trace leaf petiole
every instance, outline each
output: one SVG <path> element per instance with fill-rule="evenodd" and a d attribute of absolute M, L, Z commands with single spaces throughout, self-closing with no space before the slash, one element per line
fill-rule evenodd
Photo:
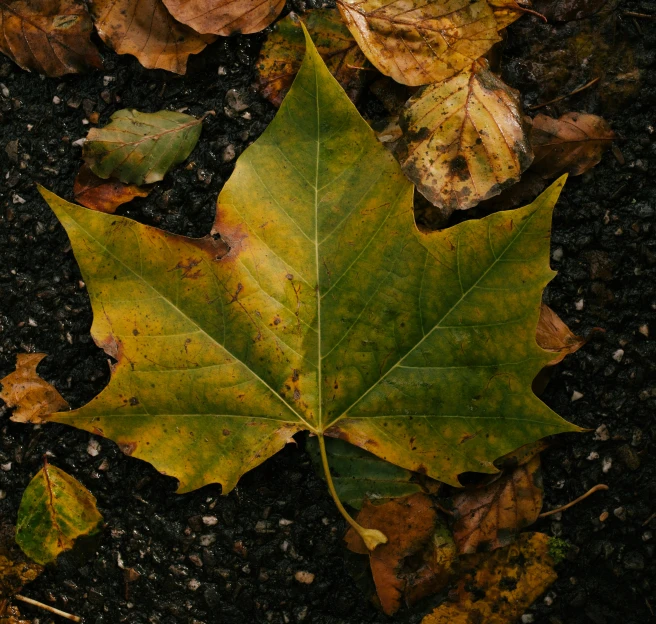
<path fill-rule="evenodd" d="M 387 543 L 388 539 L 381 531 L 375 529 L 365 528 L 356 522 L 343 506 L 337 494 L 330 471 L 327 456 L 324 437 L 322 433 L 317 433 L 323 468 L 330 493 L 338 509 L 346 520 L 360 536 L 369 550 L 373 551 L 378 545 Z"/>

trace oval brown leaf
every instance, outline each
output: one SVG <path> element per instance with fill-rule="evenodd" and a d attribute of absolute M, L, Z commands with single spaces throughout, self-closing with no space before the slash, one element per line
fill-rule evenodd
<path fill-rule="evenodd" d="M 217 0 L 164 0 L 164 3 L 174 18 L 201 34 L 214 34 L 228 36 L 235 34 L 249 34 L 261 31 L 273 22 L 285 6 L 285 0 Z"/>
<path fill-rule="evenodd" d="M 531 168 L 545 178 L 552 178 L 564 173 L 576 176 L 584 173 L 599 163 L 604 152 L 616 137 L 609 125 L 603 118 L 590 114 L 569 112 L 556 119 L 539 113 L 534 119 L 531 134 L 531 143 L 536 157 Z"/>
<path fill-rule="evenodd" d="M 41 378 L 36 371 L 37 366 L 47 355 L 42 353 L 26 353 L 17 355 L 16 370 L 0 380 L 1 387 L 0 398 L 10 407 L 16 408 L 11 417 L 11 421 L 25 423 L 39 423 L 44 422 L 44 417 L 52 413 L 68 409 L 68 403 L 53 386 Z"/>
<path fill-rule="evenodd" d="M 119 54 L 130 54 L 136 57 L 143 66 L 149 69 L 162 69 L 181 74 L 185 74 L 188 57 L 201 51 L 216 38 L 205 35 L 201 35 L 172 18 L 161 0 L 94 0 L 92 10 L 96 27 L 102 39 Z"/>
<path fill-rule="evenodd" d="M 74 182 L 73 192 L 76 201 L 82 205 L 92 209 L 107 213 L 114 213 L 119 206 L 130 201 L 136 197 L 147 197 L 151 189 L 143 188 L 134 184 L 126 184 L 114 178 L 103 179 L 95 175 L 87 164 L 83 164 Z"/>
<path fill-rule="evenodd" d="M 84 4 L 76 0 L 45 0 L 38 2 L 26 0 L 0 0 L 0 51 L 17 63 L 21 68 L 54 77 L 102 67 L 102 61 L 98 51 L 89 38 L 93 28 L 91 18 Z"/>
<path fill-rule="evenodd" d="M 338 0 L 338 6 L 349 29 L 367 57 L 380 71 L 400 83 L 415 86 L 441 81 L 449 78 L 466 68 L 483 55 L 500 39 L 493 10 L 485 0 L 430 0 L 423 2 L 412 0 L 405 2 L 398 0 Z"/>
<path fill-rule="evenodd" d="M 541 510 L 543 496 L 539 454 L 535 455 L 530 461 L 499 477 L 494 477 L 492 482 L 482 487 L 466 488 L 454 496 L 453 502 L 456 513 L 456 521 L 453 527 L 453 535 L 460 553 L 472 553 L 482 550 L 492 550 L 508 545 L 515 540 L 520 530 L 535 522 Z"/>
<path fill-rule="evenodd" d="M 427 199 L 448 213 L 473 207 L 483 200 L 496 195 L 516 182 L 532 160 L 532 152 L 524 128 L 518 92 L 508 86 L 489 70 L 486 61 L 482 61 L 448 80 L 425 87 L 409 100 L 400 120 L 404 135 L 399 144 L 398 154 L 403 170 Z"/>
<path fill-rule="evenodd" d="M 312 36 L 318 51 L 332 74 L 344 89 L 351 100 L 356 102 L 366 82 L 365 71 L 358 69 L 366 64 L 366 58 L 342 21 L 338 12 L 334 9 L 317 9 L 304 14 L 304 24 Z M 273 31 L 263 45 L 256 65 L 258 73 L 256 88 L 273 104 L 278 107 L 288 91 L 301 65 L 305 51 L 304 35 L 298 17 L 291 14 L 276 24 Z"/>

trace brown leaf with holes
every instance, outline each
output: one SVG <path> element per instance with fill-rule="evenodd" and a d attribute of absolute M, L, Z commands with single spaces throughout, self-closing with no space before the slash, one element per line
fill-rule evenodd
<path fill-rule="evenodd" d="M 161 0 L 93 0 L 92 11 L 95 25 L 101 38 L 119 54 L 130 54 L 136 57 L 143 66 L 149 69 L 163 69 L 179 74 L 186 73 L 187 59 L 192 54 L 197 54 L 217 37 L 209 35 L 202 35 L 175 20 L 169 13 Z"/>
<path fill-rule="evenodd" d="M 606 121 L 599 116 L 583 113 L 569 112 L 556 119 L 539 113 L 534 119 L 530 138 L 535 156 L 531 169 L 548 179 L 566 173 L 574 176 L 583 174 L 600 162 L 603 153 L 612 143 L 616 136 Z"/>
<path fill-rule="evenodd" d="M 445 81 L 430 85 L 419 91 L 408 101 L 400 119 L 403 135 L 396 152 L 404 171 L 426 198 L 446 213 L 470 208 L 482 201 L 496 195 L 519 180 L 522 172 L 530 165 L 533 155 L 525 130 L 518 92 L 508 86 L 489 70 L 487 62 L 481 59 L 467 70 Z"/>
<path fill-rule="evenodd" d="M 380 71 L 402 84 L 417 86 L 446 80 L 467 68 L 500 40 L 497 24 L 492 7 L 484 0 L 338 0 L 337 5 L 349 29 L 367 57 Z"/>
<path fill-rule="evenodd" d="M 454 539 L 460 553 L 471 553 L 496 549 L 512 543 L 522 529 L 535 522 L 541 510 L 543 495 L 539 454 L 529 461 L 513 470 L 494 477 L 483 485 L 467 488 L 453 496 L 453 504 L 455 512 L 455 522 L 453 528 Z"/>
<path fill-rule="evenodd" d="M 563 360 L 567 355 L 575 352 L 586 344 L 587 340 L 574 334 L 552 309 L 542 302 L 541 306 L 540 315 L 536 332 L 536 341 L 540 347 L 555 354 L 554 359 L 549 362 L 549 366 L 553 366 Z"/>
<path fill-rule="evenodd" d="M 491 553 L 478 554 L 464 558 L 461 575 L 456 588 L 449 596 L 455 601 L 445 602 L 422 620 L 422 624 L 507 624 L 517 621 L 526 610 L 557 578 L 553 568 L 555 563 L 549 553 L 549 536 L 539 533 L 523 533 L 515 543 Z"/>
<path fill-rule="evenodd" d="M 342 21 L 339 12 L 335 9 L 317 9 L 305 13 L 302 20 L 313 39 L 318 51 L 331 73 L 344 89 L 351 100 L 356 102 L 360 96 L 366 83 L 366 72 L 359 69 L 367 65 L 366 58 Z M 288 91 L 301 65 L 305 51 L 304 35 L 298 17 L 294 14 L 290 14 L 276 24 L 263 45 L 256 64 L 257 76 L 255 85 L 262 95 L 278 108 Z"/>
<path fill-rule="evenodd" d="M 396 499 L 381 505 L 374 505 L 366 499 L 356 520 L 364 527 L 381 530 L 388 538 L 388 542 L 379 546 L 370 553 L 362 539 L 352 528 L 346 533 L 345 539 L 348 549 L 359 554 L 369 554 L 371 569 L 377 592 L 383 611 L 389 615 L 395 613 L 400 606 L 406 582 L 399 574 L 405 558 L 421 550 L 433 536 L 437 520 L 437 511 L 433 508 L 431 500 L 426 494 L 419 493 L 400 499 Z"/>
<path fill-rule="evenodd" d="M 15 408 L 10 420 L 16 422 L 37 424 L 45 421 L 44 417 L 52 413 L 68 409 L 68 404 L 54 387 L 39 376 L 36 371 L 38 364 L 45 358 L 47 354 L 37 353 L 30 354 L 17 354 L 16 370 L 0 380 L 1 387 L 0 398 L 10 407 Z"/>
<path fill-rule="evenodd" d="M 130 201 L 136 197 L 147 197 L 151 189 L 141 187 L 134 184 L 125 184 L 115 178 L 103 179 L 95 175 L 87 164 L 83 164 L 74 182 L 73 192 L 76 201 L 80 204 L 94 210 L 113 214 L 119 206 Z"/>
<path fill-rule="evenodd" d="M 251 34 L 261 31 L 273 22 L 285 6 L 285 0 L 164 0 L 164 4 L 175 19 L 202 34 L 213 34 L 227 36 L 238 34 Z"/>
<path fill-rule="evenodd" d="M 17 63 L 21 68 L 54 77 L 58 77 L 70 73 L 79 73 L 91 68 L 102 68 L 102 60 L 96 48 L 90 40 L 93 25 L 85 4 L 80 0 L 0 0 L 0 51 Z"/>

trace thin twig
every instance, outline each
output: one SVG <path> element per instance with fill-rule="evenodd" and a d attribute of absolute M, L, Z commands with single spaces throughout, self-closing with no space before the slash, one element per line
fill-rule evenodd
<path fill-rule="evenodd" d="M 654 513 L 653 513 L 643 522 L 642 526 L 645 526 L 650 523 L 650 521 L 656 517 L 656 512 Z"/>
<path fill-rule="evenodd" d="M 637 18 L 648 19 L 656 19 L 656 15 L 652 15 L 648 14 L 634 12 L 628 11 L 623 12 L 624 15 Z"/>
<path fill-rule="evenodd" d="M 546 16 L 538 12 L 522 6 L 518 5 L 514 7 L 508 7 L 512 10 L 515 10 L 521 12 L 533 15 L 541 19 L 544 23 L 548 23 L 548 20 Z"/>
<path fill-rule="evenodd" d="M 529 110 L 535 110 L 560 101 L 567 98 L 579 93 L 593 85 L 599 81 L 601 77 L 597 77 L 592 80 L 586 84 L 576 89 L 570 93 L 556 98 L 547 102 L 537 105 L 530 107 L 529 106 Z"/>
<path fill-rule="evenodd" d="M 598 484 L 592 488 L 587 492 L 581 496 L 574 500 L 561 507 L 542 513 L 537 517 L 543 518 L 563 511 L 575 505 L 588 497 L 592 494 L 597 491 L 604 490 L 609 490 L 608 486 L 604 484 Z"/>
<path fill-rule="evenodd" d="M 347 64 L 347 67 L 354 70 L 371 71 L 376 71 L 376 68 L 372 67 L 368 67 L 356 66 L 349 64 Z"/>
<path fill-rule="evenodd" d="M 15 599 L 20 600 L 26 603 L 40 608 L 47 611 L 65 618 L 74 622 L 81 622 L 81 617 L 70 614 L 48 605 L 24 596 L 17 594 L 13 596 Z"/>

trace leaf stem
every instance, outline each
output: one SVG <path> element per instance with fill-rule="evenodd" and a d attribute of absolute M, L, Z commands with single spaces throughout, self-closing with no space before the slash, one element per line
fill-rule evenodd
<path fill-rule="evenodd" d="M 24 596 L 17 594 L 13 596 L 16 599 L 24 602 L 33 606 L 35 606 L 54 614 L 58 615 L 74 622 L 81 622 L 81 617 L 70 614 L 48 605 Z"/>
<path fill-rule="evenodd" d="M 604 484 L 598 484 L 581 496 L 563 506 L 551 510 L 546 512 L 541 513 L 538 517 L 541 518 L 547 517 L 565 510 L 573 506 L 581 501 L 585 499 L 597 491 L 604 490 L 609 490 L 608 486 Z"/>
<path fill-rule="evenodd" d="M 320 452 L 324 471 L 329 490 L 334 501 L 339 511 L 346 520 L 360 536 L 363 540 L 367 548 L 372 551 L 380 544 L 387 543 L 388 539 L 382 532 L 375 529 L 364 528 L 354 520 L 344 507 L 337 494 L 330 471 L 326 450 L 324 436 L 322 432 L 317 434 L 319 442 Z"/>

